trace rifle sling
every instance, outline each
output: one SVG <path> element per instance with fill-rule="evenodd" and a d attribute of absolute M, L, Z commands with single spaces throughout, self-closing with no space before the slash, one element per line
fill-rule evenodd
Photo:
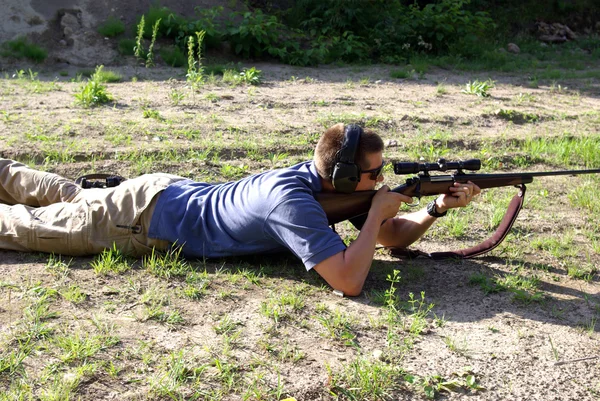
<path fill-rule="evenodd" d="M 497 247 L 506 237 L 513 225 L 519 213 L 522 208 L 525 196 L 526 188 L 525 184 L 521 184 L 517 186 L 520 190 L 518 194 L 514 196 L 509 205 L 507 211 L 498 227 L 492 236 L 488 239 L 480 244 L 473 247 L 455 251 L 435 252 L 429 253 L 414 249 L 390 247 L 388 248 L 393 256 L 415 258 L 419 256 L 424 256 L 434 260 L 451 259 L 451 258 L 466 259 L 481 255 L 490 251 Z"/>

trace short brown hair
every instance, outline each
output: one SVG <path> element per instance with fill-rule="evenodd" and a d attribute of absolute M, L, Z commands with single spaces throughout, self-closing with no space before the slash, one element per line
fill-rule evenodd
<path fill-rule="evenodd" d="M 338 123 L 325 131 L 319 140 L 315 149 L 314 160 L 316 168 L 320 176 L 325 179 L 331 179 L 336 159 L 336 155 L 341 148 L 343 143 L 345 127 L 343 123 Z M 373 131 L 368 129 L 364 129 L 359 141 L 358 147 L 355 158 L 355 162 L 364 170 L 370 169 L 365 155 L 383 151 L 384 145 L 383 141 L 380 136 Z"/>

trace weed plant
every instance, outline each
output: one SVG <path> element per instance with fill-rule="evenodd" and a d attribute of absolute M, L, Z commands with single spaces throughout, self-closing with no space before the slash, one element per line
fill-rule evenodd
<path fill-rule="evenodd" d="M 261 70 L 256 69 L 255 67 L 252 67 L 248 69 L 244 69 L 240 74 L 241 81 L 246 84 L 253 85 L 259 85 L 261 81 Z"/>
<path fill-rule="evenodd" d="M 146 68 L 148 68 L 154 66 L 154 52 L 153 54 L 154 47 L 158 32 L 158 28 L 161 20 L 160 17 L 154 24 L 153 26 L 151 42 L 150 43 L 146 57 L 146 65 L 145 63 Z"/>
<path fill-rule="evenodd" d="M 202 62 L 202 51 L 203 41 L 205 34 L 204 30 L 199 32 L 196 32 L 197 42 L 197 52 L 196 49 L 196 45 L 194 40 L 194 36 L 189 36 L 188 41 L 188 68 L 186 76 L 187 81 L 191 86 L 193 90 L 204 83 L 204 68 Z"/>
<path fill-rule="evenodd" d="M 490 97 L 489 90 L 495 87 L 495 82 L 491 80 L 481 81 L 475 80 L 475 81 L 467 83 L 464 88 L 461 92 L 463 93 L 475 95 L 479 97 Z"/>
<path fill-rule="evenodd" d="M 107 103 L 113 100 L 112 96 L 107 92 L 106 87 L 103 83 L 103 74 L 102 76 L 103 65 L 97 67 L 95 72 L 87 82 L 81 86 L 80 92 L 74 95 L 78 103 L 85 107 L 92 107 Z"/>
<path fill-rule="evenodd" d="M 134 50 L 134 54 L 137 60 L 140 61 L 144 58 L 145 53 L 143 49 L 143 37 L 145 25 L 145 20 L 143 14 L 137 27 L 137 34 L 135 42 Z"/>

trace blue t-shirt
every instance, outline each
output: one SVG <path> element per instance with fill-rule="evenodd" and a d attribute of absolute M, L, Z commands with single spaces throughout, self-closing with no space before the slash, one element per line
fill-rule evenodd
<path fill-rule="evenodd" d="M 345 246 L 340 237 L 329 227 L 326 215 L 314 195 L 321 191 L 321 182 L 313 162 L 309 161 L 287 168 L 275 170 L 247 177 L 238 181 L 219 184 L 211 184 L 184 180 L 170 185 L 160 194 L 149 228 L 149 237 L 165 240 L 183 246 L 183 254 L 187 257 L 218 257 L 273 252 L 288 249 L 301 259 L 308 270 L 324 260 L 344 250 Z"/>

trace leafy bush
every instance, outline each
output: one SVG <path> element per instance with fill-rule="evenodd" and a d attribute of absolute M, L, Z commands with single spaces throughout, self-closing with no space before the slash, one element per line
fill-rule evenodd
<path fill-rule="evenodd" d="M 38 63 L 44 61 L 47 56 L 47 51 L 36 45 L 29 42 L 24 36 L 11 41 L 3 42 L 0 54 L 5 57 L 26 58 Z"/>
<path fill-rule="evenodd" d="M 196 19 L 188 19 L 176 14 L 166 7 L 151 6 L 148 12 L 143 15 L 146 22 L 144 29 L 144 37 L 149 38 L 153 35 L 151 27 L 160 20 L 158 31 L 159 37 L 171 38 L 175 40 L 175 44 L 182 49 L 186 48 L 189 36 L 194 36 L 195 32 L 204 31 L 205 35 L 204 45 L 211 48 L 214 48 L 220 45 L 223 33 L 222 28 L 218 22 L 219 17 L 223 10 L 223 7 L 215 7 L 208 9 L 202 9 L 199 7 L 195 7 Z"/>
<path fill-rule="evenodd" d="M 438 54 L 448 51 L 450 47 L 463 47 L 460 43 L 471 44 L 488 30 L 494 27 L 493 22 L 484 12 L 471 13 L 464 8 L 471 0 L 441 0 L 440 2 L 420 8 L 414 4 L 409 7 L 408 21 L 417 37 L 417 50 L 431 50 Z"/>
<path fill-rule="evenodd" d="M 491 20 L 485 13 L 469 11 L 466 7 L 470 0 L 443 0 L 422 6 L 415 2 L 407 6 L 401 0 L 374 0 L 367 2 L 360 0 L 331 0 L 324 2 L 317 0 L 300 0 L 283 14 L 283 20 L 292 28 L 302 30 L 311 44 L 310 49 L 323 63 L 341 60 L 349 62 L 378 60 L 395 63 L 407 60 L 412 54 L 447 53 L 451 46 L 465 47 L 489 28 L 494 27 Z"/>
<path fill-rule="evenodd" d="M 244 57 L 260 57 L 268 53 L 270 48 L 275 47 L 279 40 L 279 33 L 286 28 L 278 21 L 277 17 L 264 14 L 260 9 L 253 12 L 235 13 L 228 23 L 226 34 L 229 41 L 233 47 L 235 54 L 240 54 Z M 236 21 L 236 17 L 242 17 L 242 21 Z"/>
<path fill-rule="evenodd" d="M 150 27 L 159 20 L 158 32 L 161 36 L 173 39 L 176 45 L 184 52 L 191 37 L 201 30 L 205 32 L 204 47 L 215 47 L 223 40 L 228 40 L 234 53 L 245 58 L 273 57 L 289 64 L 304 66 L 335 62 L 373 62 L 406 63 L 416 55 L 467 54 L 468 58 L 481 56 L 481 36 L 494 28 L 493 22 L 486 13 L 476 11 L 477 7 L 469 6 L 471 0 L 417 0 L 409 2 L 402 0 L 297 0 L 286 10 L 278 10 L 276 15 L 271 15 L 257 8 L 252 11 L 232 14 L 223 27 L 220 22 L 221 6 L 208 9 L 195 8 L 195 17 L 186 18 L 175 14 L 165 7 L 153 6 L 143 17 L 147 20 L 143 33 L 145 37 L 150 37 Z M 412 66 L 416 73 L 422 75 L 425 71 Z"/>
<path fill-rule="evenodd" d="M 125 25 L 122 21 L 111 16 L 109 19 L 99 26 L 97 30 L 102 35 L 106 37 L 113 37 L 122 34 L 125 30 Z"/>

